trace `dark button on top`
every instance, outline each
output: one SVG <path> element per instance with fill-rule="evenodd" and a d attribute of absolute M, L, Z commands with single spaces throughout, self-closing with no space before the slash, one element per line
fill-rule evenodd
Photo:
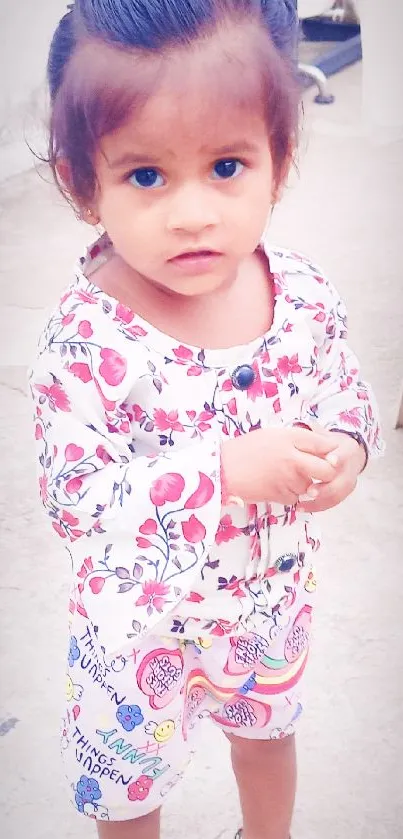
<path fill-rule="evenodd" d="M 279 572 L 285 573 L 289 571 L 293 568 L 297 561 L 297 556 L 293 554 L 286 554 L 278 559 L 275 564 Z"/>
<path fill-rule="evenodd" d="M 236 389 L 241 390 L 246 390 L 251 387 L 257 377 L 252 367 L 248 365 L 243 365 L 237 368 L 236 368 L 232 375 L 231 379 L 233 384 Z"/>

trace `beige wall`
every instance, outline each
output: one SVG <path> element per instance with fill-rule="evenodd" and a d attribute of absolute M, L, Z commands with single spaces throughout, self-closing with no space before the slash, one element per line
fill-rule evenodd
<path fill-rule="evenodd" d="M 33 160 L 24 142 L 24 132 L 30 141 L 41 144 L 41 122 L 45 117 L 45 73 L 47 53 L 51 37 L 58 20 L 66 10 L 67 0 L 0 0 L 0 180 L 30 166 Z"/>

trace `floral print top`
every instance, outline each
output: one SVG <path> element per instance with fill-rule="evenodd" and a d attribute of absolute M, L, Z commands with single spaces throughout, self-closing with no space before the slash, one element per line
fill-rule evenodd
<path fill-rule="evenodd" d="M 40 494 L 54 529 L 64 544 L 72 563 L 70 611 L 90 618 L 107 655 L 120 653 L 141 635 L 178 633 L 185 637 L 245 633 L 270 620 L 275 631 L 298 586 L 312 580 L 311 555 L 320 545 L 312 515 L 276 504 L 221 507 L 220 446 L 223 439 L 247 433 L 253 429 L 316 419 L 323 427 L 360 432 L 371 456 L 382 450 L 376 405 L 370 387 L 361 380 L 358 362 L 346 343 L 346 311 L 335 289 L 310 262 L 297 253 L 265 247 L 275 286 L 274 321 L 266 335 L 246 345 L 216 351 L 179 344 L 99 289 L 90 279 L 110 244 L 104 235 L 90 250 L 77 268 L 75 283 L 65 292 L 45 327 L 29 382 L 34 402 Z M 253 383 L 241 391 L 233 372 L 245 364 L 253 371 Z"/>

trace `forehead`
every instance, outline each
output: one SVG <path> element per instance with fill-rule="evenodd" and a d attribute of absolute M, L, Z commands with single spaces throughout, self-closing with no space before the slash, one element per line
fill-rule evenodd
<path fill-rule="evenodd" d="M 97 62 L 100 68 L 108 66 L 108 78 L 112 79 L 107 96 L 116 103 L 120 100 L 125 113 L 116 129 L 104 131 L 99 145 L 107 156 L 111 148 L 131 143 L 157 151 L 181 140 L 188 146 L 211 147 L 241 137 L 249 138 L 257 133 L 267 135 L 264 76 L 259 58 L 261 40 L 256 25 L 228 25 L 186 46 L 168 49 L 161 53 L 125 53 L 109 46 L 103 56 L 98 51 Z M 265 49 L 270 47 L 265 37 Z"/>

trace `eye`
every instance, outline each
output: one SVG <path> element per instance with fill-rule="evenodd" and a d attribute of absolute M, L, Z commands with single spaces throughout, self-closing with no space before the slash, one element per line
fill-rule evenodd
<path fill-rule="evenodd" d="M 150 189 L 159 187 L 164 184 L 164 180 L 161 174 L 156 169 L 147 167 L 143 167 L 135 170 L 129 177 L 129 182 L 135 186 L 144 189 Z"/>
<path fill-rule="evenodd" d="M 244 168 L 244 164 L 240 161 L 236 159 L 224 159 L 216 162 L 214 166 L 213 176 L 218 179 L 232 179 L 238 176 L 242 172 Z"/>

